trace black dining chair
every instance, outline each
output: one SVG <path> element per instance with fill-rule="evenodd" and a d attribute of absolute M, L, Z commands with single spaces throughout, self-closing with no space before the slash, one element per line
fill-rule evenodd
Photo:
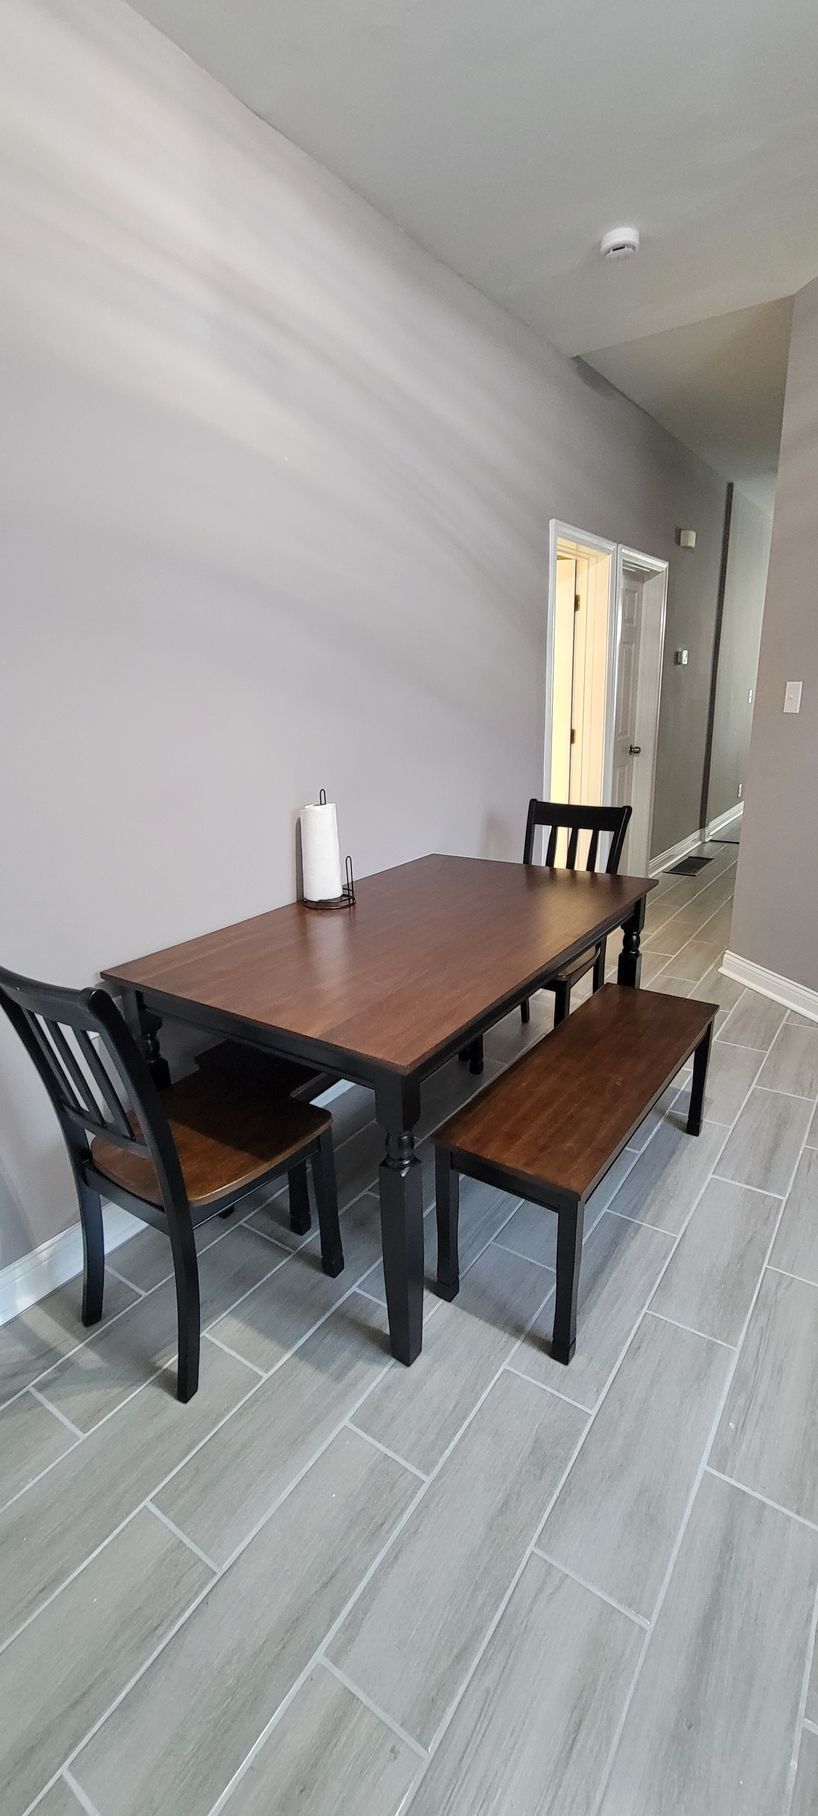
<path fill-rule="evenodd" d="M 236 1082 L 199 1072 L 159 1091 L 116 1003 L 103 988 L 76 990 L 50 986 L 0 968 L 0 1003 L 20 1037 L 50 1097 L 66 1143 L 78 1195 L 84 1250 L 82 1324 L 92 1326 L 102 1317 L 104 1270 L 103 1197 L 120 1205 L 169 1236 L 175 1277 L 178 1333 L 177 1398 L 188 1402 L 198 1386 L 200 1339 L 200 1294 L 194 1229 L 279 1176 L 288 1174 L 293 1228 L 302 1231 L 310 1227 L 307 1165 L 310 1161 L 317 1204 L 323 1270 L 333 1278 L 343 1269 L 330 1114 L 285 1095 L 277 1100 L 263 1084 L 244 1077 Z"/>
<path fill-rule="evenodd" d="M 597 870 L 601 835 L 609 835 L 610 841 L 604 869 L 608 875 L 617 874 L 632 810 L 631 806 L 589 806 L 543 801 L 532 798 L 529 803 L 525 834 L 523 862 L 528 865 L 534 862 L 534 841 L 538 829 L 548 828 L 548 837 L 544 861 L 546 867 L 556 867 L 560 831 L 568 832 L 565 861 L 561 868 L 577 869 L 580 833 L 590 834 L 582 868 L 590 872 Z M 589 970 L 593 970 L 593 991 L 604 984 L 606 961 L 606 940 L 602 939 L 555 974 L 542 986 L 555 994 L 555 1026 L 569 1015 L 572 989 Z M 520 1004 L 523 1023 L 530 1022 L 530 998 Z"/>

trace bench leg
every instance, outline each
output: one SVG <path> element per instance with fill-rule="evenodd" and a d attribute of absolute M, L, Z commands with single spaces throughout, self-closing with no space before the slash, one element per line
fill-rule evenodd
<path fill-rule="evenodd" d="M 452 1167 L 449 1152 L 438 1146 L 435 1155 L 436 1181 L 436 1208 L 438 1251 L 437 1288 L 440 1295 L 448 1300 L 454 1299 L 459 1290 L 458 1222 L 459 1216 L 459 1173 Z"/>
<path fill-rule="evenodd" d="M 711 1023 L 695 1051 L 693 1063 L 693 1074 L 687 1128 L 688 1133 L 698 1136 L 701 1132 L 706 1084 L 713 1032 L 713 1024 Z"/>
<path fill-rule="evenodd" d="M 558 1221 L 555 1310 L 551 1348 L 552 1358 L 565 1365 L 569 1363 L 576 1347 L 576 1320 L 584 1219 L 584 1205 L 580 1200 L 559 1210 Z"/>

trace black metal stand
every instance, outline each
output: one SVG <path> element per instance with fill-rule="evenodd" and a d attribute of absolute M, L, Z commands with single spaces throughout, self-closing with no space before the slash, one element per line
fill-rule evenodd
<path fill-rule="evenodd" d="M 326 900 L 311 900 L 303 897 L 303 904 L 313 909 L 323 910 L 353 907 L 356 902 L 353 867 L 351 858 L 348 854 L 345 863 L 346 881 L 340 897 Z"/>

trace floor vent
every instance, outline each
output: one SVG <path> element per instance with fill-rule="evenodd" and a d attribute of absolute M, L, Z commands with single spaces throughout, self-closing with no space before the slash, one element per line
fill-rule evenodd
<path fill-rule="evenodd" d="M 669 867 L 668 874 L 683 876 L 696 876 L 712 859 L 708 857 L 694 856 L 689 856 Z"/>

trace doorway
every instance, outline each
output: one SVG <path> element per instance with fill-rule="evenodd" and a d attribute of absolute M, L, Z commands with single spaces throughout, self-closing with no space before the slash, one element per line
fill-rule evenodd
<path fill-rule="evenodd" d="M 622 862 L 634 872 L 646 871 L 649 859 L 667 583 L 667 563 L 554 521 L 551 525 L 551 579 L 548 616 L 544 791 L 548 798 L 585 804 L 632 804 L 633 812 Z"/>

